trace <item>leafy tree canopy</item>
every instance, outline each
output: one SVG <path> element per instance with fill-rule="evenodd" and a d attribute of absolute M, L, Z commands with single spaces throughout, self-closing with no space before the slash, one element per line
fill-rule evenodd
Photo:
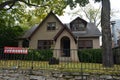
<path fill-rule="evenodd" d="M 52 10 L 55 13 L 59 15 L 62 15 L 63 11 L 63 9 L 67 8 L 65 7 L 69 5 L 71 8 L 71 9 L 75 8 L 78 3 L 81 6 L 85 6 L 88 2 L 89 4 L 89 0 L 0 0 L 0 11 L 4 11 L 2 10 L 6 11 L 6 9 L 8 13 L 8 10 L 15 19 L 16 17 L 16 21 L 23 26 L 28 27 L 33 26 L 35 24 L 39 23 L 47 14 L 48 13 Z"/>
<path fill-rule="evenodd" d="M 60 9 L 58 8 L 64 8 L 68 5 L 70 5 L 71 8 L 76 6 L 78 4 L 81 6 L 85 6 L 88 2 L 89 4 L 89 0 L 0 0 L 0 10 L 6 9 L 7 10 L 13 8 L 16 4 L 20 4 L 23 3 L 27 5 L 28 6 L 43 7 L 49 8 L 47 7 L 52 8 L 50 7 L 54 5 L 54 8 L 56 4 L 56 8 Z"/>
<path fill-rule="evenodd" d="M 23 33 L 23 29 L 18 25 L 14 25 L 18 22 L 16 22 L 17 17 L 13 17 L 17 15 L 11 15 L 12 12 L 4 11 L 0 11 L 0 48 L 6 46 L 17 46 L 17 38 Z"/>

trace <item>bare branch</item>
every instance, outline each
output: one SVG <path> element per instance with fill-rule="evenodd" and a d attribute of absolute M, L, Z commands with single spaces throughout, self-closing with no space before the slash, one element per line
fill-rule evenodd
<path fill-rule="evenodd" d="M 96 24 L 97 28 L 101 23 L 101 20 L 99 20 L 100 21 Z"/>
<path fill-rule="evenodd" d="M 11 9 L 15 4 L 16 1 L 14 0 L 14 1 L 10 6 L 10 7 L 5 10 L 7 10 Z"/>
<path fill-rule="evenodd" d="M 88 14 L 86 10 L 86 9 L 81 8 L 81 9 L 84 13 L 85 15 L 90 21 L 91 23 L 91 19 Z"/>
<path fill-rule="evenodd" d="M 14 0 L 8 0 L 10 1 L 6 1 L 0 4 L 0 10 L 4 9 L 6 5 L 9 5 L 14 3 Z"/>
<path fill-rule="evenodd" d="M 101 10 L 100 6 L 99 9 L 96 9 L 95 19 L 97 20 L 97 17 L 101 17 L 97 15 L 100 13 L 100 8 Z"/>
<path fill-rule="evenodd" d="M 24 0 L 11 0 L 7 1 L 0 3 L 0 10 L 7 10 L 11 9 L 15 4 L 15 3 L 20 2 L 24 3 L 29 6 L 41 7 L 50 6 L 48 4 L 40 5 L 30 3 L 30 0 L 28 0 L 28 2 Z M 9 5 L 10 7 L 6 9 L 5 9 L 5 5 L 6 6 Z"/>

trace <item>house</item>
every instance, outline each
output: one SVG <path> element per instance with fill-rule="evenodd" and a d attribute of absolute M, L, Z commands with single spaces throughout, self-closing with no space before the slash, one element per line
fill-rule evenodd
<path fill-rule="evenodd" d="M 99 37 L 101 34 L 99 30 L 97 28 L 93 23 L 89 23 L 82 19 L 78 17 L 72 21 L 71 20 L 70 24 L 63 24 L 53 12 L 50 12 L 44 20 L 38 25 L 33 27 L 24 34 L 19 42 L 19 46 L 24 47 L 28 46 L 27 47 L 34 49 L 54 49 L 53 54 L 53 56 L 57 58 L 61 61 L 79 61 L 77 54 L 77 49 L 92 48 L 100 48 L 99 41 Z"/>
<path fill-rule="evenodd" d="M 112 36 L 112 46 L 113 48 L 116 47 L 120 46 L 119 44 L 120 34 L 120 19 L 116 19 L 112 21 L 111 22 L 111 30 L 112 34 L 111 32 Z"/>

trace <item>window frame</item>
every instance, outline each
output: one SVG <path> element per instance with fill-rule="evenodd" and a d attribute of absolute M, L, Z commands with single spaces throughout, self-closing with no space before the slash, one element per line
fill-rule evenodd
<path fill-rule="evenodd" d="M 78 49 L 92 49 L 93 47 L 93 40 L 78 40 Z M 89 46 L 88 44 L 89 42 Z"/>
<path fill-rule="evenodd" d="M 38 42 L 37 46 L 38 44 L 37 49 L 51 49 L 51 47 L 53 44 L 53 40 L 38 40 Z"/>
<path fill-rule="evenodd" d="M 86 30 L 86 26 L 82 21 L 78 20 L 77 20 L 73 22 L 72 23 L 71 27 L 72 31 L 85 31 Z M 82 25 L 82 26 L 81 27 L 81 25 Z"/>
<path fill-rule="evenodd" d="M 47 30 L 49 31 L 56 30 L 56 22 L 48 22 L 47 25 Z M 53 25 L 54 25 L 54 26 L 53 27 Z"/>

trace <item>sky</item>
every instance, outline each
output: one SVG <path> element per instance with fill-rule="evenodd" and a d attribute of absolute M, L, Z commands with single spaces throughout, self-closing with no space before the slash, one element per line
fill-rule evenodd
<path fill-rule="evenodd" d="M 115 13 L 117 14 L 115 14 L 116 16 L 112 19 L 120 19 L 120 0 L 110 0 L 111 2 L 111 9 L 119 11 Z"/>
<path fill-rule="evenodd" d="M 113 15 L 112 20 L 119 19 L 120 19 L 120 0 L 110 0 L 111 4 L 111 8 L 114 12 L 114 17 Z M 74 19 L 76 18 L 71 15 L 67 13 L 69 12 L 72 12 L 78 9 L 78 7 L 73 10 L 70 10 L 70 8 L 68 6 L 65 10 L 65 11 L 64 15 L 60 16 L 59 19 L 64 23 L 68 23 Z M 90 3 L 94 5 L 93 6 L 97 8 L 98 7 L 102 5 L 99 3 L 94 3 L 93 0 L 90 0 Z"/>

